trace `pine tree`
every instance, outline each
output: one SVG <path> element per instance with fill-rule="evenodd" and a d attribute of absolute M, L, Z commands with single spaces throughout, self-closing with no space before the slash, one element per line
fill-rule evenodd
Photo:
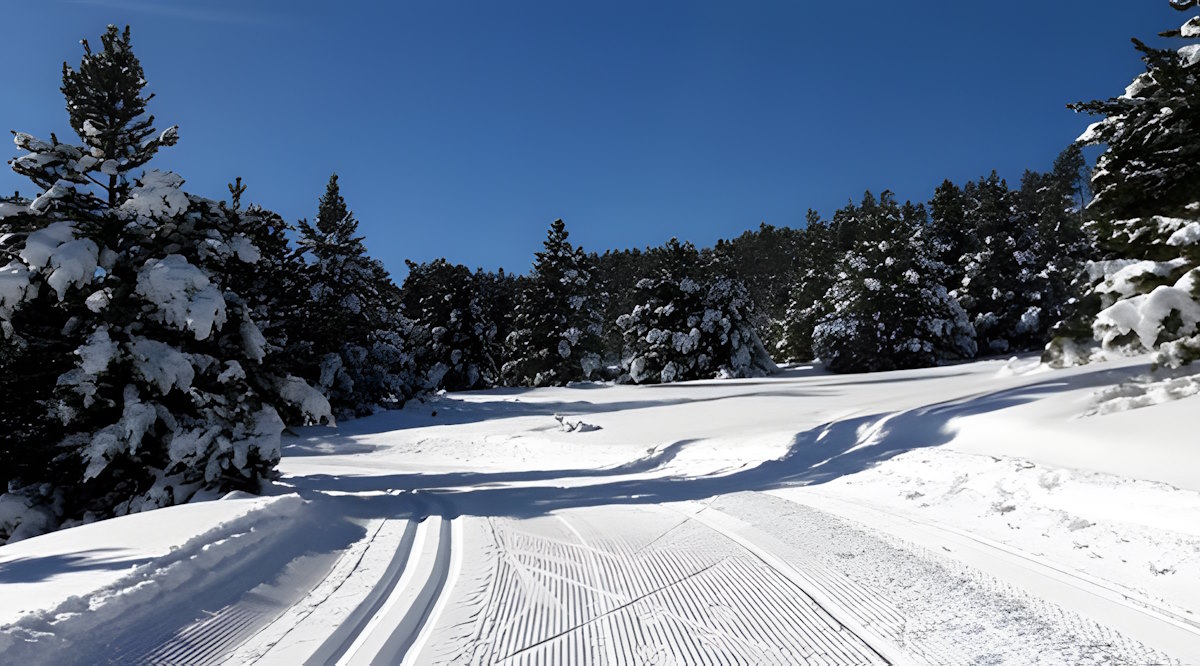
<path fill-rule="evenodd" d="M 878 201 L 868 192 L 859 206 L 851 205 L 839 211 L 842 219 L 858 228 L 857 241 L 838 263 L 835 282 L 825 296 L 830 309 L 813 332 L 813 350 L 833 372 L 877 371 L 930 366 L 944 360 L 970 358 L 975 352 L 973 333 L 963 310 L 937 281 L 941 268 L 927 248 L 924 208 L 908 204 L 899 206 L 890 192 L 884 192 Z"/>
<path fill-rule="evenodd" d="M 798 279 L 797 272 L 802 269 L 799 260 L 803 251 L 806 237 L 803 230 L 760 223 L 759 229 L 745 232 L 732 240 L 718 240 L 712 251 L 717 271 L 741 281 L 755 300 L 755 326 L 765 344 L 773 347 L 779 343 L 782 332 L 777 323 L 783 319 L 790 301 L 791 287 Z"/>
<path fill-rule="evenodd" d="M 1080 136 L 1080 143 L 1107 146 L 1090 178 L 1094 197 L 1086 209 L 1089 229 L 1095 236 L 1106 259 L 1089 267 L 1092 286 L 1079 308 L 1079 317 L 1105 349 L 1157 350 L 1156 362 L 1174 367 L 1200 358 L 1200 141 L 1196 138 L 1200 121 L 1200 43 L 1191 43 L 1177 50 L 1152 48 L 1135 38 L 1134 43 L 1146 67 L 1119 97 L 1071 105 L 1074 110 L 1105 117 Z M 1056 364 L 1069 363 L 1087 356 L 1070 338 L 1062 335 L 1048 346 L 1047 360 Z M 1200 37 L 1199 15 L 1163 35 L 1194 40 Z M 1172 0 L 1172 6 L 1183 11 L 1197 6 L 1195 0 Z M 1059 329 L 1060 334 L 1079 330 L 1067 324 Z"/>
<path fill-rule="evenodd" d="M 977 247 L 974 225 L 967 223 L 967 199 L 962 189 L 950 181 L 946 179 L 936 190 L 930 202 L 930 247 L 932 258 L 945 267 L 940 278 L 940 283 L 951 291 L 961 288 L 965 272 L 963 258 L 976 251 Z"/>
<path fill-rule="evenodd" d="M 705 257 L 690 243 L 680 243 L 673 237 L 668 243 L 649 252 L 655 266 L 650 275 L 638 281 L 636 291 L 640 304 L 618 319 L 618 326 L 624 331 L 626 355 L 623 364 L 629 379 L 636 383 L 664 383 L 702 378 L 761 376 L 776 370 L 753 324 L 754 303 L 741 281 L 719 274 L 717 261 Z"/>
<path fill-rule="evenodd" d="M 812 347 L 813 331 L 828 309 L 824 297 L 834 281 L 834 267 L 839 254 L 836 250 L 833 229 L 813 210 L 809 210 L 803 237 L 798 247 L 796 275 L 792 284 L 787 308 L 779 324 L 780 332 L 774 349 L 778 357 L 788 362 L 802 362 L 812 360 L 815 356 Z"/>
<path fill-rule="evenodd" d="M 481 269 L 476 271 L 474 282 L 478 302 L 484 309 L 483 317 L 496 326 L 495 339 L 488 346 L 488 352 L 497 368 L 503 368 L 508 359 L 505 342 L 513 330 L 516 307 L 522 287 L 522 278 L 500 268 L 497 272 L 488 272 Z M 504 380 L 501 372 L 496 379 L 497 385 Z"/>
<path fill-rule="evenodd" d="M 502 370 L 510 384 L 539 386 L 556 385 L 591 378 L 601 366 L 600 358 L 602 325 L 600 286 L 593 278 L 586 254 L 569 242 L 565 225 L 561 219 L 551 223 L 543 251 L 537 252 L 532 274 L 523 284 L 513 323 L 513 329 L 506 341 L 509 359 Z"/>
<path fill-rule="evenodd" d="M 247 315 L 262 335 L 262 346 L 267 352 L 260 362 L 270 370 L 265 376 L 285 376 L 301 374 L 303 368 L 296 363 L 296 350 L 303 342 L 303 335 L 297 335 L 303 325 L 303 316 L 308 299 L 304 262 L 299 252 L 290 245 L 288 234 L 293 228 L 279 214 L 254 204 L 243 208 L 242 200 L 246 187 L 238 177 L 229 187 L 231 198 L 229 204 L 221 202 L 217 205 L 226 229 L 236 237 L 244 238 L 248 244 L 239 241 L 237 249 L 247 257 L 256 260 L 231 263 L 226 266 L 228 283 L 238 286 L 238 294 Z M 309 419 L 301 405 L 280 397 L 273 405 L 287 423 L 303 424 Z M 278 395 L 262 386 L 267 395 Z"/>
<path fill-rule="evenodd" d="M 3 395 L 18 395 L 30 369 L 34 391 L 22 402 L 30 408 L 31 429 L 18 437 L 52 436 L 52 445 L 28 440 L 42 469 L 26 464 L 19 479 L 11 477 L 0 504 L 24 504 L 28 510 L 0 527 L 0 537 L 21 538 L 52 527 L 61 520 L 118 514 L 185 501 L 201 490 L 252 489 L 272 474 L 280 454 L 281 419 L 272 405 L 280 401 L 300 402 L 318 417 L 322 406 L 303 382 L 274 372 L 263 361 L 269 350 L 232 275 L 261 258 L 258 250 L 218 203 L 185 194 L 179 175 L 152 170 L 138 173 L 160 147 L 175 143 L 175 128 L 157 134 L 145 112 L 143 70 L 131 50 L 129 33 L 110 26 L 102 39 L 105 49 L 94 53 L 87 45 L 78 71 L 64 64 L 63 91 L 81 146 L 16 134 L 16 144 L 28 152 L 10 164 L 44 190 L 32 203 L 0 221 L 8 232 L 0 281 L 0 317 L 4 334 Z M 56 373 L 53 389 L 47 394 L 48 378 Z"/>
<path fill-rule="evenodd" d="M 965 202 L 964 213 L 975 240 L 976 250 L 961 257 L 965 263 L 961 285 L 954 293 L 968 314 L 975 329 L 980 350 L 986 353 L 1004 353 L 1012 350 L 1010 335 L 1026 311 L 1028 284 L 1034 274 L 1033 255 L 1029 251 L 1033 241 L 1031 228 L 1021 225 L 1012 208 L 1012 196 L 1006 182 L 993 171 L 989 176 L 967 185 L 963 192 Z"/>
<path fill-rule="evenodd" d="M 415 389 L 412 362 L 404 347 L 412 324 L 401 315 L 400 293 L 381 263 L 369 256 L 358 232 L 358 223 L 341 194 L 336 173 L 330 179 L 320 200 L 315 225 L 303 220 L 299 223 L 301 248 L 313 258 L 306 271 L 309 302 L 302 316 L 304 341 L 298 345 L 304 377 L 315 382 L 327 396 L 338 417 L 370 414 L 376 408 L 400 407 Z"/>
<path fill-rule="evenodd" d="M 617 323 L 618 317 L 631 311 L 637 304 L 636 283 L 645 275 L 649 273 L 650 255 L 636 248 L 624 250 L 611 250 L 597 256 L 593 254 L 596 277 L 602 286 L 601 291 L 605 294 L 603 311 L 602 358 L 606 368 L 619 367 L 624 345 L 624 335 Z"/>
<path fill-rule="evenodd" d="M 402 286 L 402 302 L 404 315 L 415 324 L 409 344 L 418 373 L 426 389 L 464 390 L 494 387 L 499 379 L 497 324 L 491 320 L 492 311 L 484 299 L 495 295 L 488 292 L 487 277 L 481 270 L 474 274 L 464 266 L 449 264 L 444 258 L 423 264 L 407 262 L 409 273 Z"/>

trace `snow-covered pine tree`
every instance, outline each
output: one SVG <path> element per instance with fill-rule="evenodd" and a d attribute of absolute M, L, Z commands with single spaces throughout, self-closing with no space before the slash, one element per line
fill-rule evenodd
<path fill-rule="evenodd" d="M 789 362 L 800 362 L 813 360 L 812 338 L 814 329 L 826 311 L 824 296 L 833 283 L 835 265 L 837 256 L 833 229 L 828 223 L 822 220 L 816 211 L 809 209 L 807 216 L 807 221 L 802 240 L 798 243 L 795 274 L 796 278 L 791 288 L 790 297 L 784 316 L 777 325 L 779 340 L 775 347 L 777 357 Z"/>
<path fill-rule="evenodd" d="M 967 221 L 967 197 L 959 186 L 946 179 L 936 190 L 929 203 L 930 215 L 929 245 L 932 256 L 943 268 L 939 282 L 951 291 L 962 288 L 966 262 L 962 259 L 978 250 L 974 226 Z"/>
<path fill-rule="evenodd" d="M 899 206 L 891 192 L 885 191 L 878 201 L 868 192 L 859 206 L 852 205 L 840 211 L 844 219 L 852 220 L 858 231 L 855 245 L 838 261 L 836 280 L 825 296 L 830 309 L 813 332 L 813 351 L 834 372 L 876 371 L 931 366 L 943 360 L 969 358 L 975 354 L 974 334 L 963 310 L 936 279 L 942 269 L 927 250 L 924 209 L 910 204 Z"/>
<path fill-rule="evenodd" d="M 605 295 L 603 313 L 604 326 L 602 335 L 603 345 L 602 357 L 606 372 L 615 368 L 619 368 L 624 346 L 623 332 L 617 324 L 618 317 L 631 311 L 638 302 L 635 286 L 641 277 L 649 273 L 649 255 L 636 248 L 623 250 L 610 250 L 594 257 L 595 275 L 602 285 L 602 291 Z"/>
<path fill-rule="evenodd" d="M 465 266 L 448 263 L 444 258 L 427 263 L 407 262 L 409 272 L 401 288 L 403 313 L 413 324 L 409 345 L 421 383 L 428 389 L 466 390 L 493 387 L 498 381 L 497 348 L 498 325 L 490 319 L 492 312 L 484 298 L 492 294 L 485 293 L 487 276 L 480 272 L 474 274 Z"/>
<path fill-rule="evenodd" d="M 963 191 L 965 201 L 964 214 L 975 241 L 975 250 L 961 257 L 964 264 L 961 285 L 953 292 L 968 314 L 975 329 L 979 348 L 982 353 L 1004 353 L 1014 349 L 1011 337 L 1018 328 L 1028 328 L 1028 309 L 1032 299 L 1036 271 L 1035 256 L 1032 249 L 1036 243 L 1035 230 L 1013 212 L 1013 195 L 1006 182 L 993 171 L 990 175 L 966 186 Z"/>
<path fill-rule="evenodd" d="M 296 349 L 303 341 L 303 336 L 296 335 L 303 325 L 303 314 L 309 297 L 305 280 L 305 264 L 300 252 L 291 245 L 287 234 L 293 228 L 280 215 L 255 204 L 243 208 L 242 200 L 246 187 L 238 177 L 229 187 L 231 198 L 229 203 L 219 202 L 217 214 L 224 217 L 223 226 L 228 233 L 246 238 L 254 249 L 246 256 L 257 254 L 257 261 L 226 264 L 227 283 L 237 286 L 237 293 L 247 314 L 263 336 L 262 344 L 267 352 L 261 362 L 270 372 L 257 374 L 268 377 L 299 375 L 302 369 L 296 362 Z M 288 424 L 304 424 L 312 419 L 302 406 L 264 387 L 258 387 L 267 395 L 276 395 L 275 408 Z"/>
<path fill-rule="evenodd" d="M 1080 275 L 1085 261 L 1093 252 L 1092 244 L 1082 228 L 1081 175 L 1085 164 L 1079 145 L 1072 145 L 1060 154 L 1049 172 L 1025 171 L 1020 189 L 1012 193 L 1012 208 L 1017 227 L 1023 229 L 1029 242 L 1020 252 L 1020 261 L 1031 273 L 1022 275 L 1022 299 L 1014 310 L 1024 309 L 1020 317 L 1011 319 L 1005 335 L 1011 350 L 1029 350 L 1043 347 L 1049 339 L 1051 327 L 1062 319 L 1076 292 L 1075 282 Z"/>
<path fill-rule="evenodd" d="M 362 237 L 358 236 L 358 223 L 341 195 L 338 177 L 333 174 L 320 200 L 315 225 L 301 219 L 299 224 L 301 248 L 313 258 L 305 270 L 309 299 L 302 320 L 303 343 L 298 344 L 306 378 L 315 382 L 327 396 L 338 418 L 369 414 L 376 409 L 401 407 L 415 389 L 414 368 L 404 344 L 412 324 L 400 314 L 400 293 L 381 263 L 368 255 Z"/>
<path fill-rule="evenodd" d="M 994 173 L 964 188 L 964 216 L 976 249 L 962 256 L 965 266 L 961 285 L 954 292 L 971 317 L 982 353 L 1007 353 L 1038 348 L 1046 344 L 1049 328 L 1063 316 L 1063 309 L 1072 296 L 1072 284 L 1090 247 L 1079 219 L 1079 176 L 1084 161 L 1078 147 L 1068 147 L 1056 160 L 1052 172 L 1024 172 L 1019 190 L 1011 190 Z"/>
<path fill-rule="evenodd" d="M 537 253 L 532 273 L 523 283 L 513 322 L 513 329 L 505 341 L 509 360 L 501 369 L 509 384 L 516 385 L 548 386 L 592 378 L 601 365 L 602 301 L 599 284 L 593 278 L 590 263 L 582 249 L 571 244 L 563 221 L 559 219 L 551 224 L 543 250 Z"/>
<path fill-rule="evenodd" d="M 1119 97 L 1071 105 L 1074 110 L 1104 116 L 1078 139 L 1082 144 L 1107 146 L 1091 176 L 1093 198 L 1086 210 L 1090 228 L 1104 253 L 1104 260 L 1089 265 L 1092 287 L 1078 314 L 1104 349 L 1157 350 L 1157 363 L 1175 368 L 1200 358 L 1200 129 L 1200 43 L 1194 41 L 1176 50 L 1154 48 L 1134 39 L 1146 67 Z M 1086 355 L 1069 336 L 1061 335 L 1047 347 L 1046 359 L 1056 365 L 1086 360 Z M 1200 38 L 1200 16 L 1193 16 L 1179 28 L 1162 35 L 1193 40 Z M 1172 6 L 1180 10 L 1195 10 L 1197 0 L 1172 0 Z M 1065 326 L 1059 332 L 1070 332 L 1073 327 Z"/>
<path fill-rule="evenodd" d="M 746 231 L 732 240 L 719 239 L 712 251 L 717 272 L 740 280 L 755 300 L 754 314 L 759 335 L 768 347 L 776 348 L 784 332 L 778 324 L 784 317 L 791 298 L 791 288 L 799 279 L 797 273 L 802 267 L 801 259 L 806 250 L 804 230 L 761 223 L 758 229 Z"/>
<path fill-rule="evenodd" d="M 641 303 L 630 312 L 618 318 L 618 326 L 624 331 L 626 356 L 623 365 L 629 380 L 638 383 L 662 383 L 703 378 L 761 376 L 776 370 L 753 324 L 754 305 L 744 285 L 739 281 L 717 273 L 712 259 L 705 260 L 692 244 L 672 238 L 668 243 L 649 252 L 655 269 L 637 283 L 636 293 Z"/>
<path fill-rule="evenodd" d="M 494 272 L 477 269 L 474 278 L 475 293 L 479 303 L 484 309 L 484 318 L 494 324 L 497 328 L 494 341 L 489 345 L 489 352 L 497 368 L 502 368 L 507 360 L 505 341 L 513 329 L 516 307 L 522 287 L 522 278 L 501 268 Z M 500 384 L 503 379 L 503 375 L 498 373 L 495 383 Z"/>
<path fill-rule="evenodd" d="M 9 478 L 7 493 L 0 497 L 0 538 L 21 538 L 50 529 L 62 521 L 118 514 L 185 501 L 201 490 L 251 489 L 271 473 L 280 456 L 281 419 L 272 405 L 280 396 L 264 393 L 270 389 L 304 404 L 318 418 L 326 403 L 300 380 L 273 374 L 262 362 L 268 350 L 237 285 L 227 279 L 239 264 L 254 264 L 261 255 L 250 239 L 233 227 L 219 204 L 185 194 L 178 175 L 152 170 L 138 173 L 160 147 L 176 143 L 174 127 L 158 134 L 145 110 L 143 69 L 131 49 L 129 32 L 110 26 L 102 37 L 103 49 L 94 53 L 84 41 L 85 54 L 77 71 L 64 64 L 63 89 L 79 146 L 17 133 L 16 145 L 27 152 L 9 162 L 43 191 L 34 201 L 0 220 L 7 232 L 0 271 L 0 324 L 5 340 L 4 395 L 20 392 L 26 380 L 21 373 L 41 363 L 57 376 L 50 394 L 45 393 L 48 374 L 33 372 L 32 437 L 52 435 L 53 450 L 37 449 L 45 469 L 25 468 L 21 478 Z"/>

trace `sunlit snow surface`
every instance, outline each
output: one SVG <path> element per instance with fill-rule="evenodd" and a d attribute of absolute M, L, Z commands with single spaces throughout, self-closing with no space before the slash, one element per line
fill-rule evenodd
<path fill-rule="evenodd" d="M 0 547 L 0 653 L 24 663 L 93 663 L 97 654 L 116 662 L 233 663 L 493 663 L 755 663 L 988 662 L 1025 663 L 1198 662 L 1200 653 L 1200 452 L 1194 428 L 1198 399 L 1186 374 L 1147 381 L 1148 359 L 1137 357 L 1052 372 L 1027 358 L 870 375 L 829 375 L 814 367 L 793 367 L 772 378 L 644 386 L 585 385 L 451 394 L 331 428 L 308 428 L 284 442 L 283 477 L 267 497 L 204 502 L 100 522 Z"/>

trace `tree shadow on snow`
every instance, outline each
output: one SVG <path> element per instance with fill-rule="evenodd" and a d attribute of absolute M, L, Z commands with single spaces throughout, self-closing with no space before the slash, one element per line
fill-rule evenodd
<path fill-rule="evenodd" d="M 80 572 L 129 569 L 147 562 L 150 558 L 111 557 L 105 554 L 121 552 L 121 549 L 99 548 L 63 554 L 23 557 L 0 561 L 0 583 L 13 584 L 37 582 L 56 576 Z"/>
<path fill-rule="evenodd" d="M 766 382 L 772 390 L 748 390 L 744 392 L 730 392 L 727 384 L 722 394 L 705 396 L 683 395 L 658 399 L 632 400 L 616 402 L 594 402 L 587 400 L 537 401 L 503 401 L 475 402 L 456 397 L 445 397 L 425 402 L 414 401 L 402 408 L 347 421 L 335 427 L 312 426 L 301 429 L 297 436 L 285 438 L 285 455 L 306 456 L 339 455 L 370 452 L 378 447 L 360 441 L 356 438 L 385 432 L 446 425 L 461 425 L 508 418 L 561 415 L 580 416 L 745 398 L 778 397 L 793 397 L 798 398 L 830 395 L 831 391 L 810 387 L 787 388 L 778 382 Z M 650 385 L 635 388 L 639 390 L 650 390 L 657 387 Z"/>
<path fill-rule="evenodd" d="M 1060 379 L 1056 378 L 1011 389 L 991 391 L 895 413 L 877 414 L 829 423 L 796 434 L 783 456 L 737 472 L 711 475 L 602 480 L 591 485 L 529 485 L 514 487 L 507 483 L 609 477 L 649 471 L 665 465 L 690 441 L 677 442 L 653 455 L 623 466 L 599 470 L 551 470 L 526 472 L 415 474 L 352 477 L 312 476 L 294 479 L 302 495 L 348 492 L 355 493 L 392 491 L 402 493 L 377 502 L 380 496 L 355 498 L 356 516 L 435 513 L 452 517 L 457 515 L 531 517 L 562 509 L 617 504 L 659 503 L 701 499 L 727 493 L 823 483 L 864 470 L 905 452 L 948 443 L 954 435 L 948 424 L 957 418 L 1002 410 L 1060 392 L 1112 384 L 1141 369 L 1104 369 Z"/>

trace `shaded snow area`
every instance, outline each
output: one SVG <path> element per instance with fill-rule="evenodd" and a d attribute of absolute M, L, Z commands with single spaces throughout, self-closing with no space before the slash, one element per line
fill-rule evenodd
<path fill-rule="evenodd" d="M 5 663 L 468 664 L 514 663 L 651 664 L 1148 664 L 1200 664 L 1200 449 L 1195 432 L 1198 380 L 1183 369 L 1151 375 L 1148 355 L 1052 371 L 1027 358 L 866 375 L 830 375 L 815 367 L 790 367 L 774 377 L 641 386 L 580 383 L 566 388 L 508 389 L 450 394 L 332 427 L 310 427 L 284 440 L 282 478 L 261 498 L 237 495 L 84 525 L 0 547 L 0 653 Z"/>

